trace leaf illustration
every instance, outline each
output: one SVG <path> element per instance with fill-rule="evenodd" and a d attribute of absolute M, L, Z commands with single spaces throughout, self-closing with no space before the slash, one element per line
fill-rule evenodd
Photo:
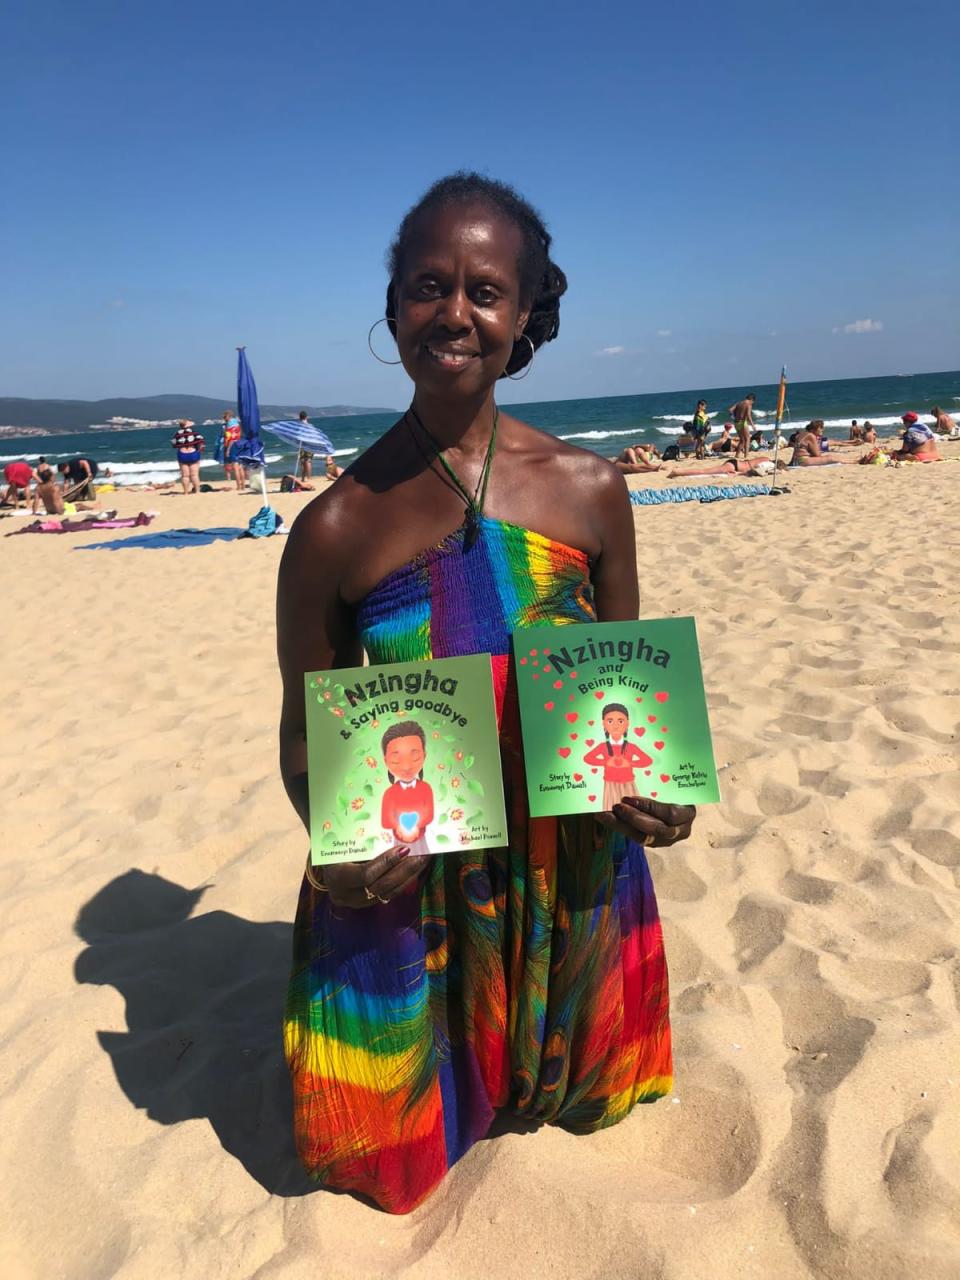
<path fill-rule="evenodd" d="M 483 786 L 477 779 L 469 778 L 466 781 L 466 785 L 469 790 L 482 799 L 485 795 L 485 791 Z"/>
<path fill-rule="evenodd" d="M 370 820 L 371 814 L 368 810 L 364 809 L 357 814 L 356 820 L 360 822 Z"/>
<path fill-rule="evenodd" d="M 483 818 L 483 814 L 482 810 L 478 809 L 475 812 L 471 813 L 465 821 L 465 825 L 469 828 L 475 826 L 481 822 Z"/>
<path fill-rule="evenodd" d="M 450 837 L 444 833 L 438 832 L 433 837 L 435 842 L 439 844 L 450 844 Z"/>
<path fill-rule="evenodd" d="M 461 766 L 465 769 L 471 769 L 474 765 L 475 761 L 475 757 L 468 753 L 464 758 Z"/>

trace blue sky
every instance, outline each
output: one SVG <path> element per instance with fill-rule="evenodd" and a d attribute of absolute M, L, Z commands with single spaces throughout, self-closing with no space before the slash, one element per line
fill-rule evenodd
<path fill-rule="evenodd" d="M 570 284 L 558 340 L 539 355 L 533 375 L 510 389 L 511 402 L 773 381 L 784 361 L 796 380 L 946 369 L 958 366 L 960 275 L 958 132 L 960 105 L 954 66 L 960 20 L 954 3 L 637 3 L 445 5 L 347 2 L 244 4 L 16 0 L 5 7 L 0 73 L 5 194 L 0 206 L 3 301 L 0 317 L 0 394 L 88 398 L 176 391 L 230 395 L 236 344 L 246 343 L 263 400 L 400 406 L 409 392 L 402 372 L 378 366 L 366 350 L 366 329 L 382 313 L 385 249 L 403 212 L 434 178 L 457 167 L 477 168 L 515 183 L 545 213 Z"/>

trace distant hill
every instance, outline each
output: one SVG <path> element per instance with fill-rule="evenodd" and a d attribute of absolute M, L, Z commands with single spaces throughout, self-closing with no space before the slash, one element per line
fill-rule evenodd
<path fill-rule="evenodd" d="M 136 419 L 145 426 L 156 421 L 184 417 L 200 422 L 209 418 L 219 418 L 225 410 L 236 407 L 232 401 L 187 394 L 166 394 L 146 397 L 121 397 L 90 401 L 16 398 L 0 398 L 0 427 L 37 427 L 52 432 L 82 433 L 113 418 Z M 281 405 L 261 403 L 260 409 L 263 419 L 296 417 L 302 409 L 312 418 L 395 412 L 391 409 L 343 405 L 311 406 L 300 403 Z"/>

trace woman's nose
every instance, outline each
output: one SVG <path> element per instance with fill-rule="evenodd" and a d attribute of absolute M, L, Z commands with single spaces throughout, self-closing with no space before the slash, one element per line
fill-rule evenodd
<path fill-rule="evenodd" d="M 446 328 L 454 332 L 460 332 L 470 328 L 470 300 L 463 289 L 454 288 L 443 299 L 439 318 Z"/>

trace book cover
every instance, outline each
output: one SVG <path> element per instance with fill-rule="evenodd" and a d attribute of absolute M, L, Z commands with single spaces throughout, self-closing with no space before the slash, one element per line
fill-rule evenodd
<path fill-rule="evenodd" d="M 670 803 L 703 804 L 720 800 L 694 618 L 684 617 L 641 621 L 530 627 L 516 630 L 514 644 L 530 812 L 533 817 L 606 811 L 628 794 Z"/>
<path fill-rule="evenodd" d="M 506 828 L 500 757 L 489 654 L 307 673 L 305 677 L 311 852 L 313 865 L 368 860 L 402 842 L 414 853 L 440 853 L 506 844 Z"/>

